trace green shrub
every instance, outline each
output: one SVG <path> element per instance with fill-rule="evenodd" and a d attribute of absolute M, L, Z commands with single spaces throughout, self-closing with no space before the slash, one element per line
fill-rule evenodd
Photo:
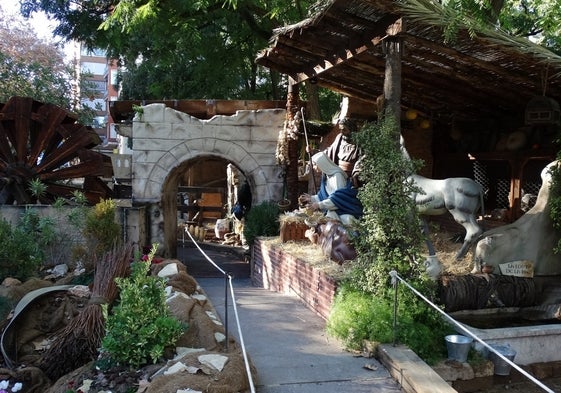
<path fill-rule="evenodd" d="M 170 316 L 165 297 L 165 279 L 149 275 L 151 261 L 157 248 L 153 247 L 147 261 L 135 261 L 132 265 L 132 270 L 130 278 L 117 278 L 116 283 L 120 291 L 120 303 L 114 307 L 112 314 L 107 316 L 106 329 L 106 335 L 102 341 L 102 350 L 106 352 L 113 361 L 136 368 L 151 362 L 156 363 L 162 356 L 166 347 L 174 344 L 186 328 L 176 319 Z"/>
<path fill-rule="evenodd" d="M 394 318 L 393 291 L 388 291 L 384 297 L 379 298 L 344 283 L 337 294 L 327 324 L 327 333 L 342 340 L 346 347 L 353 350 L 361 350 L 364 340 L 382 343 L 391 343 L 395 341 L 405 344 L 427 363 L 432 364 L 445 357 L 447 352 L 444 336 L 453 333 L 453 329 L 444 320 L 440 314 L 426 306 L 423 302 L 412 297 L 402 288 L 398 300 L 398 316 L 395 330 L 393 323 Z"/>
<path fill-rule="evenodd" d="M 6 278 L 11 277 L 16 278 L 23 281 L 37 274 L 44 258 L 44 254 L 39 242 L 35 234 L 28 232 L 23 227 L 12 227 L 10 223 L 3 219 L 0 222 L 0 243 L 3 247 L 0 247 L 0 283 Z"/>
<path fill-rule="evenodd" d="M 561 168 L 558 166 L 553 166 L 550 171 L 552 179 L 550 189 L 550 193 L 549 200 L 550 210 L 549 214 L 552 221 L 553 228 L 558 232 L 556 233 L 561 233 Z M 554 249 L 554 252 L 558 254 L 561 253 L 561 237 Z M 561 153 L 558 153 L 557 159 L 561 161 Z"/>
<path fill-rule="evenodd" d="M 372 296 L 362 291 L 356 290 L 347 284 L 341 286 L 335 298 L 327 324 L 327 333 L 342 340 L 348 349 L 360 350 L 364 339 L 379 342 L 392 342 L 393 338 L 392 327 L 392 309 L 387 307 L 385 303 L 379 301 Z"/>
<path fill-rule="evenodd" d="M 89 252 L 94 255 L 102 255 L 106 252 L 112 249 L 115 243 L 120 241 L 121 233 L 121 226 L 115 220 L 116 205 L 114 201 L 110 199 L 106 200 L 102 200 L 98 203 L 93 208 L 88 210 L 86 215 L 83 232 L 88 244 Z"/>
<path fill-rule="evenodd" d="M 279 220 L 280 210 L 277 203 L 269 201 L 265 201 L 251 208 L 246 216 L 243 231 L 247 242 L 251 245 L 258 236 L 277 236 L 280 232 L 280 225 Z"/>
<path fill-rule="evenodd" d="M 394 340 L 408 346 L 429 364 L 442 356 L 445 347 L 444 336 L 451 329 L 439 313 L 431 308 L 406 287 L 400 286 L 398 301 L 396 331 L 393 325 L 394 293 L 391 283 L 390 271 L 394 270 L 412 286 L 429 299 L 436 298 L 436 283 L 427 278 L 423 266 L 419 263 L 424 239 L 415 205 L 410 195 L 415 189 L 406 181 L 408 174 L 413 173 L 419 164 L 405 158 L 399 147 L 399 133 L 394 120 L 390 117 L 382 117 L 378 122 L 366 124 L 355 137 L 358 144 L 366 154 L 362 161 L 361 177 L 367 180 L 359 191 L 359 197 L 364 207 L 364 215 L 360 221 L 358 235 L 353 240 L 358 256 L 354 262 L 347 282 L 342 283 L 328 322 L 330 332 L 341 339 L 351 348 L 360 348 L 363 340 L 387 343 Z"/>

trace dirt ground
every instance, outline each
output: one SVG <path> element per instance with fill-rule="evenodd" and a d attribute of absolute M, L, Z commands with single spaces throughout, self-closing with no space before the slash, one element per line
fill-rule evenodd
<path fill-rule="evenodd" d="M 0 380 L 8 380 L 12 382 L 23 382 L 24 388 L 21 393 L 63 393 L 76 391 L 82 385 L 89 387 L 80 389 L 85 392 L 111 391 L 117 393 L 136 391 L 140 393 L 174 393 L 183 386 L 189 386 L 194 390 L 228 393 L 248 391 L 249 387 L 241 351 L 233 338 L 224 336 L 224 326 L 220 323 L 212 304 L 207 300 L 204 291 L 188 273 L 179 260 L 164 260 L 152 267 L 152 274 L 156 274 L 167 265 L 177 266 L 179 272 L 169 277 L 166 285 L 172 289 L 173 294 L 167 301 L 171 315 L 189 326 L 176 343 L 176 348 L 170 348 L 166 354 L 166 358 L 155 364 L 132 370 L 126 367 L 116 367 L 103 371 L 94 366 L 93 362 L 77 361 L 73 364 L 85 366 L 65 374 L 59 372 L 67 361 L 62 362 L 52 371 L 43 359 L 46 347 L 56 341 L 57 336 L 72 319 L 79 316 L 91 295 L 86 287 L 80 287 L 82 293 L 76 294 L 77 287 L 43 293 L 13 315 L 11 326 L 7 325 L 3 332 L 4 343 L 14 368 L 10 368 L 4 355 L 0 364 Z M 51 283 L 38 279 L 32 284 L 22 283 L 10 287 L 0 286 L 0 295 L 18 297 L 36 288 L 47 288 Z M 215 357 L 228 358 L 225 366 L 219 370 L 200 361 L 201 357 Z M 181 373 L 167 372 L 176 365 L 193 371 Z M 189 352 L 187 348 L 197 348 L 197 352 Z M 225 343 L 228 342 L 228 351 L 224 352 Z"/>

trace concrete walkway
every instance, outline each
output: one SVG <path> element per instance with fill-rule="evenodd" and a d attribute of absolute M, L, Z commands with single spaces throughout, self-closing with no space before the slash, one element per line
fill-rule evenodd
<path fill-rule="evenodd" d="M 233 282 L 236 305 L 245 346 L 248 355 L 257 369 L 256 391 L 260 393 L 332 393 L 401 392 L 400 387 L 381 364 L 376 359 L 370 358 L 356 357 L 342 349 L 342 345 L 325 334 L 325 321 L 303 305 L 297 298 L 254 287 L 248 278 L 235 278 Z M 225 321 L 225 280 L 221 278 L 195 278 L 207 294 L 223 321 Z M 241 344 L 229 288 L 228 291 L 228 318 L 229 332 Z"/>

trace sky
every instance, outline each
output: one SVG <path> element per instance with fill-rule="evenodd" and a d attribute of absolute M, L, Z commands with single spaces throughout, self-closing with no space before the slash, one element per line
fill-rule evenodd
<path fill-rule="evenodd" d="M 45 14 L 41 12 L 42 13 L 33 13 L 31 18 L 28 20 L 36 32 L 38 37 L 49 42 L 59 42 L 63 40 L 59 37 L 53 37 L 52 33 L 57 22 L 49 20 Z M 19 5 L 19 0 L 1 0 L 1 7 L 2 11 L 9 15 L 13 15 L 22 19 L 22 20 L 26 19 L 19 13 L 20 6 Z M 67 61 L 70 60 L 74 57 L 74 49 L 72 44 L 64 43 L 63 46 Z"/>
<path fill-rule="evenodd" d="M 54 28 L 55 23 L 49 20 L 44 13 L 34 13 L 31 19 L 29 20 L 32 25 L 37 33 L 38 37 L 48 40 L 53 40 L 52 32 Z M 23 19 L 23 18 L 19 13 L 19 0 L 2 0 L 1 4 L 2 10 L 8 14 L 12 14 L 17 15 Z"/>

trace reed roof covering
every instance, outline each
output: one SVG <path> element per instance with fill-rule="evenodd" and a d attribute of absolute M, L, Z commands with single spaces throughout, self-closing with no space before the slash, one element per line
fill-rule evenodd
<path fill-rule="evenodd" d="M 495 30 L 478 31 L 474 37 L 467 28 L 461 26 L 455 40 L 451 42 L 445 41 L 443 32 L 452 17 L 438 4 L 430 0 L 330 0 L 317 14 L 296 24 L 276 29 L 267 48 L 259 53 L 256 60 L 260 64 L 290 76 L 298 82 L 308 81 L 352 97 L 374 102 L 383 92 L 386 63 L 383 47 L 385 41 L 398 39 L 402 44 L 402 106 L 417 109 L 434 116 L 452 116 L 463 118 L 510 116 L 514 113 L 523 113 L 527 103 L 535 95 L 546 95 L 561 102 L 561 57 L 523 38 L 514 38 Z"/>

